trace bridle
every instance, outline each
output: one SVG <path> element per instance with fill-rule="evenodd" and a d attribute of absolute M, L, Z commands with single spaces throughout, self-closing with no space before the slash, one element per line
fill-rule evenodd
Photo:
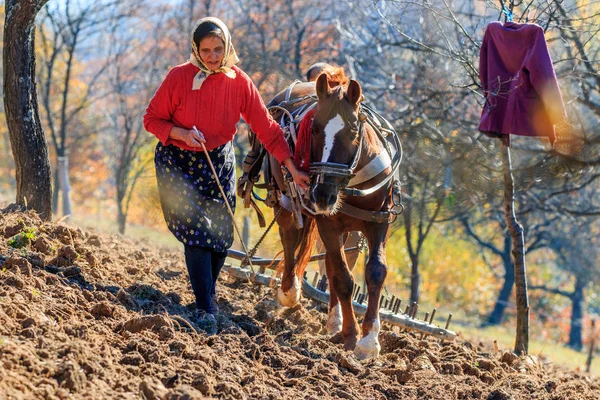
<path fill-rule="evenodd" d="M 359 137 L 358 147 L 350 163 L 346 164 L 326 161 L 324 162 L 311 162 L 309 173 L 312 182 L 316 184 L 322 184 L 332 186 L 340 190 L 344 190 L 354 175 L 355 170 L 361 157 L 364 138 L 364 118 L 360 118 L 360 107 L 358 121 L 354 123 L 350 123 L 346 114 L 342 109 L 341 117 L 344 123 L 351 126 L 350 131 L 358 133 Z M 339 187 L 325 178 L 334 178 L 340 181 Z"/>

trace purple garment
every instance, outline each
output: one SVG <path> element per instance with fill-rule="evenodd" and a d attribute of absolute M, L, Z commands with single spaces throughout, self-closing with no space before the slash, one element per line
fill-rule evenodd
<path fill-rule="evenodd" d="M 479 128 L 481 132 L 492 134 L 514 134 L 524 136 L 539 136 L 548 137 L 553 144 L 556 138 L 554 126 L 566 120 L 566 112 L 542 28 L 535 24 L 525 24 L 492 22 L 487 26 L 480 52 L 479 74 L 486 100 L 482 113 Z"/>

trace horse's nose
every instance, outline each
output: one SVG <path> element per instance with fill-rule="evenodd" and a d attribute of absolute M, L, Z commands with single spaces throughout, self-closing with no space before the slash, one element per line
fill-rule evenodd
<path fill-rule="evenodd" d="M 329 185 L 325 185 L 317 184 L 311 192 L 310 197 L 311 201 L 315 207 L 317 211 L 330 211 L 337 202 L 337 193 L 334 188 Z"/>

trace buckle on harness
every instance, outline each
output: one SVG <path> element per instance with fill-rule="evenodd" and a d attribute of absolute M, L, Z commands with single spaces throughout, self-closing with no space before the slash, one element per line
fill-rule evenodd
<path fill-rule="evenodd" d="M 291 206 L 294 223 L 297 229 L 303 229 L 302 203 L 300 197 L 301 195 L 298 190 L 296 185 L 293 180 L 292 175 L 283 165 L 282 169 L 284 173 L 284 179 L 286 187 L 287 194 L 291 201 Z"/>

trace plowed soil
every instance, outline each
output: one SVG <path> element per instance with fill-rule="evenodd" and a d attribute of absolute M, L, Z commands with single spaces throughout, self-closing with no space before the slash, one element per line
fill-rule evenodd
<path fill-rule="evenodd" d="M 305 299 L 295 308 L 280 308 L 274 298 L 273 289 L 236 280 L 224 274 L 217 289 L 221 310 L 218 316 L 219 335 L 208 336 L 195 327 L 193 299 L 181 253 L 159 250 L 150 243 L 136 243 L 125 238 L 97 235 L 69 226 L 43 223 L 32 213 L 4 213 L 0 213 L 0 399 L 190 399 L 213 398 L 240 399 L 495 399 L 600 399 L 600 383 L 597 379 L 549 366 L 534 358 L 519 358 L 508 352 L 494 353 L 490 345 L 469 343 L 461 340 L 445 343 L 384 325 L 380 337 L 383 352 L 377 359 L 359 362 L 324 333 L 324 308 Z"/>

